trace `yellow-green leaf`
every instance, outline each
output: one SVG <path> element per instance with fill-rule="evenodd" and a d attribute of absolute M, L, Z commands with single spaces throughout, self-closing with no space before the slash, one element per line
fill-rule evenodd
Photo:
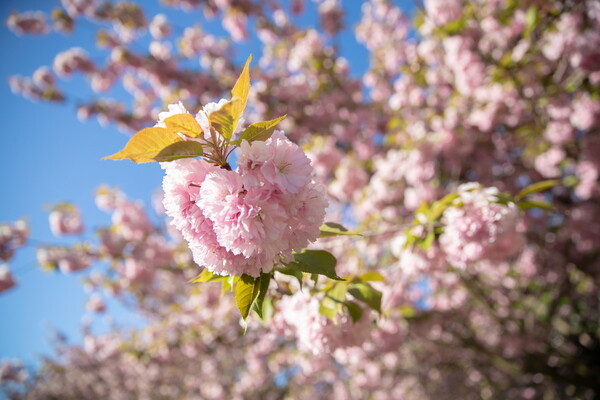
<path fill-rule="evenodd" d="M 237 99 L 241 100 L 232 107 L 233 126 L 233 132 L 237 126 L 239 120 L 246 106 L 249 93 L 250 89 L 250 82 L 249 65 L 252 59 L 252 55 L 250 55 L 247 60 L 244 67 L 231 92 L 232 96 L 232 100 Z"/>
<path fill-rule="evenodd" d="M 264 141 L 268 139 L 272 134 L 277 124 L 284 119 L 287 115 L 268 121 L 264 121 L 255 123 L 247 127 L 241 135 L 239 141 L 246 140 L 249 142 L 260 140 L 258 141 Z"/>
<path fill-rule="evenodd" d="M 235 126 L 237 123 L 234 119 L 233 112 L 234 114 L 234 107 L 242 101 L 238 99 L 233 99 L 226 103 L 218 110 L 212 112 L 209 116 L 209 120 L 213 128 L 222 135 L 225 139 L 229 140 L 232 136 L 235 131 Z"/>
<path fill-rule="evenodd" d="M 242 316 L 243 320 L 246 320 L 253 303 L 259 292 L 260 285 L 257 279 L 247 275 L 243 275 L 238 281 L 235 288 L 235 298 L 236 304 Z"/>
<path fill-rule="evenodd" d="M 354 283 L 349 286 L 348 292 L 358 300 L 366 304 L 371 308 L 376 311 L 381 312 L 381 307 L 382 293 L 366 283 Z"/>
<path fill-rule="evenodd" d="M 543 191 L 550 189 L 559 184 L 560 184 L 560 180 L 543 180 L 545 181 L 540 181 L 532 184 L 521 190 L 515 197 L 516 200 L 519 200 L 531 194 Z"/>
<path fill-rule="evenodd" d="M 340 224 L 332 222 L 325 222 L 320 228 L 320 238 L 329 237 L 347 235 L 361 235 L 355 231 L 350 231 L 346 228 Z"/>
<path fill-rule="evenodd" d="M 151 128 L 146 128 L 136 133 L 128 142 L 122 150 L 112 155 L 102 158 L 105 159 L 110 159 L 114 160 L 129 159 L 137 163 L 145 163 L 155 161 L 155 157 L 168 146 L 183 141 L 176 133 L 166 128 L 153 127 Z"/>
<path fill-rule="evenodd" d="M 200 274 L 188 282 L 191 283 L 200 283 L 216 281 L 225 281 L 229 279 L 230 277 L 226 275 L 218 275 L 214 274 L 207 269 L 205 267 Z"/>
<path fill-rule="evenodd" d="M 177 159 L 199 157 L 203 155 L 203 149 L 200 143 L 192 141 L 184 141 L 180 142 L 177 142 L 167 146 L 156 155 L 152 160 L 160 162 L 168 161 L 172 161 Z"/>
<path fill-rule="evenodd" d="M 263 311 L 264 301 L 267 293 L 271 278 L 271 273 L 261 273 L 260 277 L 258 278 L 259 282 L 258 284 L 259 288 L 259 292 L 253 307 L 260 319 L 264 319 L 264 315 Z"/>
<path fill-rule="evenodd" d="M 167 128 L 170 128 L 175 131 L 181 133 L 186 136 L 193 138 L 204 135 L 202 129 L 194 117 L 190 114 L 186 113 L 177 114 L 167 118 L 164 122 Z"/>

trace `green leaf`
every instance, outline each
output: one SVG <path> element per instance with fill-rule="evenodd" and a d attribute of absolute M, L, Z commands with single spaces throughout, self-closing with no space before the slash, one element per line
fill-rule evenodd
<path fill-rule="evenodd" d="M 260 286 L 257 278 L 254 278 L 244 274 L 238 281 L 235 288 L 235 300 L 238 308 L 244 321 L 247 319 L 250 309 L 260 290 Z"/>
<path fill-rule="evenodd" d="M 129 159 L 137 163 L 145 163 L 155 161 L 154 158 L 164 149 L 168 146 L 174 143 L 184 141 L 173 131 L 165 128 L 155 127 L 150 128 L 146 128 L 136 133 L 128 142 L 122 150 L 112 155 L 102 158 L 116 160 Z"/>
<path fill-rule="evenodd" d="M 302 284 L 303 274 L 300 270 L 293 268 L 285 266 L 281 267 L 274 269 L 278 272 L 289 276 L 295 276 L 299 283 L 301 288 L 302 288 Z"/>
<path fill-rule="evenodd" d="M 369 271 L 364 273 L 359 276 L 359 279 L 364 282 L 371 281 L 385 281 L 385 278 L 380 273 L 373 271 Z"/>
<path fill-rule="evenodd" d="M 400 307 L 400 312 L 403 318 L 411 318 L 416 315 L 415 310 L 412 306 L 408 305 L 404 305 Z"/>
<path fill-rule="evenodd" d="M 543 191 L 550 189 L 559 184 L 560 184 L 560 180 L 546 180 L 537 182 L 528 186 L 519 192 L 515 197 L 517 201 L 531 194 Z"/>
<path fill-rule="evenodd" d="M 233 276 L 225 276 L 224 279 L 212 279 L 215 280 L 220 280 L 221 282 L 221 296 L 223 296 L 226 292 L 231 291 L 233 291 L 234 286 L 237 281 L 239 281 L 239 277 Z"/>
<path fill-rule="evenodd" d="M 188 282 L 189 283 L 197 283 L 208 282 L 209 280 L 213 278 L 214 274 L 207 269 L 205 267 L 200 274 Z"/>
<path fill-rule="evenodd" d="M 346 301 L 345 300 L 344 305 L 347 309 L 354 323 L 356 323 L 361 318 L 363 314 L 363 310 L 359 305 L 354 302 L 350 301 Z"/>
<path fill-rule="evenodd" d="M 240 118 L 246 106 L 250 88 L 250 82 L 249 65 L 252 59 L 252 55 L 250 55 L 247 60 L 244 67 L 231 92 L 232 96 L 232 100 L 238 99 L 240 101 L 233 104 L 231 116 L 232 120 L 233 131 L 235 131 Z"/>
<path fill-rule="evenodd" d="M 524 38 L 528 38 L 530 36 L 538 22 L 538 17 L 537 10 L 535 6 L 530 6 L 527 11 L 526 16 L 526 24 L 525 29 L 523 35 Z"/>
<path fill-rule="evenodd" d="M 346 228 L 340 224 L 333 222 L 325 222 L 320 228 L 320 238 L 327 237 L 339 236 L 348 235 L 360 235 L 354 231 L 350 231 Z"/>
<path fill-rule="evenodd" d="M 288 267 L 307 273 L 323 275 L 331 279 L 343 281 L 344 279 L 340 278 L 335 272 L 335 268 L 337 261 L 335 257 L 329 252 L 322 250 L 305 250 L 300 253 L 295 253 L 294 256 L 295 260 L 287 264 Z"/>
<path fill-rule="evenodd" d="M 544 201 L 532 201 L 524 200 L 517 203 L 518 207 L 522 210 L 526 210 L 534 208 L 537 208 L 542 209 L 546 211 L 553 211 L 554 209 L 552 204 Z"/>
<path fill-rule="evenodd" d="M 240 144 L 242 140 L 246 140 L 249 142 L 260 140 L 258 141 L 264 141 L 268 139 L 272 134 L 277 124 L 284 119 L 287 115 L 283 116 L 273 120 L 260 122 L 255 123 L 247 127 L 241 135 L 239 140 Z"/>
<path fill-rule="evenodd" d="M 164 121 L 166 127 L 192 138 L 195 138 L 199 136 L 203 136 L 203 131 L 201 127 L 196 120 L 191 114 L 183 113 L 181 114 L 177 114 L 167 118 Z"/>
<path fill-rule="evenodd" d="M 154 155 L 153 160 L 159 162 L 172 161 L 178 159 L 199 157 L 203 155 L 203 148 L 201 144 L 197 142 L 193 141 L 184 141 L 180 142 L 177 142 L 167 146 L 163 149 L 155 156 Z"/>
<path fill-rule="evenodd" d="M 375 289 L 367 283 L 353 283 L 349 285 L 348 292 L 355 298 L 363 302 L 369 306 L 369 307 L 378 312 L 381 312 L 381 302 L 382 296 L 381 292 Z"/>
<path fill-rule="evenodd" d="M 224 281 L 230 278 L 229 276 L 225 275 L 218 275 L 214 274 L 207 269 L 206 268 L 202 270 L 202 271 L 198 276 L 189 281 L 189 283 L 201 283 L 215 281 Z"/>
<path fill-rule="evenodd" d="M 342 309 L 340 303 L 328 297 L 324 297 L 319 306 L 319 313 L 327 318 L 336 321 L 337 315 L 341 313 Z"/>
<path fill-rule="evenodd" d="M 432 203 L 430 220 L 433 221 L 437 220 L 443 213 L 453 202 L 459 195 L 455 193 L 450 193 L 438 201 Z"/>
<path fill-rule="evenodd" d="M 213 128 L 223 136 L 226 140 L 230 139 L 235 131 L 235 126 L 237 123 L 233 115 L 234 111 L 235 104 L 241 101 L 238 99 L 232 99 L 232 100 L 222 105 L 220 109 L 212 112 L 209 116 L 209 120 Z"/>
<path fill-rule="evenodd" d="M 263 307 L 266 294 L 267 293 L 271 278 L 271 273 L 261 273 L 259 280 L 259 291 L 253 306 L 253 308 L 261 320 L 264 319 Z"/>

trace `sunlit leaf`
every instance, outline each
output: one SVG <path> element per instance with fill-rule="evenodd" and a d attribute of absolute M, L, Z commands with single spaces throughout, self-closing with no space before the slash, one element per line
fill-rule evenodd
<path fill-rule="evenodd" d="M 207 269 L 205 267 L 200 274 L 188 282 L 191 283 L 200 283 L 218 281 L 225 281 L 229 279 L 230 277 L 226 275 L 225 276 L 221 275 L 218 275 L 214 274 Z"/>
<path fill-rule="evenodd" d="M 274 130 L 278 123 L 284 119 L 288 115 L 285 115 L 276 119 L 268 121 L 264 121 L 255 123 L 247 127 L 241 135 L 239 141 L 246 140 L 249 142 L 260 140 L 258 141 L 264 141 L 268 139 L 272 134 Z"/>
<path fill-rule="evenodd" d="M 165 119 L 164 122 L 167 128 L 170 128 L 177 132 L 181 133 L 186 136 L 193 138 L 204 135 L 202 129 L 192 114 L 184 113 L 174 115 Z"/>
<path fill-rule="evenodd" d="M 166 147 L 175 143 L 184 141 L 176 133 L 166 128 L 154 127 L 150 128 L 146 128 L 136 133 L 128 142 L 122 150 L 112 155 L 102 158 L 105 159 L 110 159 L 114 160 L 129 159 L 137 163 L 145 163 L 155 161 L 155 157 Z"/>
<path fill-rule="evenodd" d="M 252 55 L 250 55 L 247 60 L 244 67 L 231 92 L 233 101 L 234 99 L 240 100 L 232 105 L 232 133 L 236 128 L 240 118 L 246 106 L 250 88 L 250 79 L 249 66 L 252 59 Z"/>
<path fill-rule="evenodd" d="M 263 309 L 265 297 L 270 283 L 271 277 L 271 273 L 261 273 L 260 277 L 258 278 L 259 282 L 258 281 L 259 290 L 258 294 L 254 303 L 253 308 L 259 317 L 260 319 L 264 319 Z"/>
<path fill-rule="evenodd" d="M 320 228 L 320 238 L 328 237 L 348 235 L 360 235 L 354 231 L 350 231 L 342 225 L 334 222 L 325 222 Z"/>
<path fill-rule="evenodd" d="M 177 159 L 199 157 L 203 155 L 203 148 L 201 144 L 197 142 L 193 141 L 184 141 L 178 142 L 169 145 L 160 151 L 152 160 L 160 162 L 168 161 L 172 161 Z"/>
<path fill-rule="evenodd" d="M 259 293 L 260 287 L 258 279 L 251 277 L 247 275 L 243 275 L 238 281 L 235 287 L 235 298 L 236 304 L 240 312 L 243 319 L 246 320 L 253 303 Z"/>
<path fill-rule="evenodd" d="M 532 5 L 528 9 L 525 18 L 525 29 L 523 35 L 524 38 L 528 38 L 536 27 L 538 20 L 538 15 L 536 7 Z"/>
<path fill-rule="evenodd" d="M 519 200 L 531 194 L 547 190 L 552 188 L 561 182 L 558 180 L 546 180 L 537 182 L 528 186 L 519 192 L 515 197 L 516 200 Z"/>
<path fill-rule="evenodd" d="M 353 283 L 349 285 L 348 292 L 355 298 L 365 303 L 371 308 L 376 311 L 381 312 L 381 302 L 382 296 L 381 292 L 375 289 L 367 283 Z"/>
<path fill-rule="evenodd" d="M 383 281 L 386 279 L 380 273 L 373 271 L 369 271 L 364 273 L 359 276 L 359 279 L 364 282 L 371 281 Z"/>
<path fill-rule="evenodd" d="M 232 136 L 235 130 L 235 124 L 237 124 L 233 115 L 235 104 L 237 104 L 241 101 L 238 99 L 232 99 L 232 100 L 222 105 L 220 109 L 212 112 L 209 116 L 209 120 L 213 128 L 222 135 L 225 139 L 229 140 Z"/>
<path fill-rule="evenodd" d="M 547 211 L 551 211 L 554 209 L 552 204 L 544 201 L 531 201 L 525 200 L 517 203 L 518 207 L 523 210 L 526 210 L 536 208 L 541 209 Z"/>

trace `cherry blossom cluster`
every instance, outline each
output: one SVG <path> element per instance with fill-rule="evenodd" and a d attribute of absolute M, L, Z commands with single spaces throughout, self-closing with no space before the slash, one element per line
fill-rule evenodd
<path fill-rule="evenodd" d="M 445 210 L 442 217 L 442 222 L 444 230 L 439 239 L 440 247 L 444 252 L 448 261 L 453 265 L 459 267 L 465 267 L 472 263 L 483 259 L 500 261 L 511 257 L 521 249 L 524 243 L 523 231 L 525 227 L 520 223 L 520 211 L 514 203 L 500 204 L 497 196 L 500 192 L 495 188 L 482 188 L 479 184 L 468 183 L 460 186 L 457 190 L 458 197 L 453 201 L 453 205 Z"/>
<path fill-rule="evenodd" d="M 238 169 L 232 170 L 213 165 L 202 159 L 185 159 L 162 163 L 165 173 L 163 184 L 164 195 L 163 204 L 174 225 L 188 242 L 196 263 L 219 275 L 246 275 L 257 277 L 263 272 L 270 272 L 274 265 L 291 261 L 292 251 L 300 251 L 319 236 L 319 228 L 323 221 L 327 204 L 323 188 L 312 179 L 312 169 L 310 161 L 301 148 L 287 139 L 283 132 L 277 131 L 266 141 L 241 142 L 238 160 Z"/>

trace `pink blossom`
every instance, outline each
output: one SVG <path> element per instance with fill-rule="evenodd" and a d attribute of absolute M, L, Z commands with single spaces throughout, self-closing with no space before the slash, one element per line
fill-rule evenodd
<path fill-rule="evenodd" d="M 574 135 L 574 130 L 568 121 L 551 121 L 547 126 L 544 132 L 544 136 L 551 144 L 561 145 L 573 139 Z"/>
<path fill-rule="evenodd" d="M 440 245 L 450 263 L 455 266 L 463 268 L 476 261 L 486 259 L 499 261 L 516 254 L 521 248 L 524 241 L 520 226 L 520 217 L 518 209 L 514 203 L 502 204 L 497 203 L 496 195 L 499 191 L 495 188 L 483 188 L 477 184 L 463 184 L 458 189 L 459 198 L 454 201 L 454 205 L 446 209 L 443 214 L 442 221 L 444 225 L 444 231 L 439 239 Z"/>
<path fill-rule="evenodd" d="M 543 176 L 547 178 L 560 176 L 559 164 L 562 162 L 566 155 L 562 149 L 558 147 L 552 147 L 547 151 L 537 156 L 534 162 L 535 169 Z"/>
<path fill-rule="evenodd" d="M 112 216 L 112 221 L 114 225 L 118 227 L 119 232 L 126 240 L 140 240 L 152 232 L 154 228 L 147 216 L 142 203 L 125 200 L 117 206 Z"/>
<path fill-rule="evenodd" d="M 13 223 L 0 223 L 0 261 L 9 261 L 13 256 L 16 249 L 25 245 L 29 231 L 27 224 L 24 220 L 20 220 Z"/>
<path fill-rule="evenodd" d="M 284 297 L 280 302 L 280 312 L 276 315 L 277 319 L 273 322 L 275 327 L 282 332 L 296 337 L 299 348 L 316 355 L 324 353 L 331 353 L 337 349 L 361 345 L 370 335 L 371 325 L 369 312 L 365 312 L 355 324 L 349 315 L 345 313 L 336 317 L 336 321 L 327 318 L 319 313 L 319 302 L 316 298 L 298 290 L 293 296 Z"/>
<path fill-rule="evenodd" d="M 596 190 L 597 190 L 599 173 L 598 169 L 598 165 L 592 162 L 588 161 L 581 161 L 576 168 L 576 172 L 579 179 L 579 183 L 575 189 L 575 193 L 579 198 L 583 200 L 587 200 L 591 198 Z"/>
<path fill-rule="evenodd" d="M 570 116 L 570 123 L 576 128 L 582 130 L 589 130 L 597 122 L 600 111 L 600 103 L 598 100 L 594 100 L 586 93 L 584 93 L 573 101 L 573 112 Z"/>
<path fill-rule="evenodd" d="M 65 273 L 69 273 L 79 271 L 85 269 L 89 267 L 93 261 L 93 257 L 87 249 L 81 248 L 75 248 L 71 249 L 64 249 L 65 251 L 58 258 L 57 262 L 58 268 L 61 272 Z"/>
<path fill-rule="evenodd" d="M 309 159 L 300 147 L 289 141 L 281 131 L 277 131 L 265 142 L 256 141 L 250 144 L 242 144 L 241 148 L 242 154 L 239 160 L 240 168 L 243 173 L 258 174 L 260 180 L 273 185 L 283 192 L 298 193 L 305 184 L 309 181 L 312 170 Z"/>
<path fill-rule="evenodd" d="M 64 77 L 69 77 L 76 71 L 80 71 L 85 73 L 89 73 L 95 70 L 94 66 L 87 54 L 83 49 L 75 47 L 57 54 L 54 60 L 53 68 L 57 75 Z"/>
<path fill-rule="evenodd" d="M 68 234 L 78 234 L 83 233 L 84 227 L 79 209 L 70 204 L 61 204 L 56 206 L 49 216 L 50 228 L 52 232 L 55 236 L 60 236 Z"/>
<path fill-rule="evenodd" d="M 15 286 L 16 282 L 13 277 L 7 265 L 0 265 L 0 293 L 1 293 Z"/>
<path fill-rule="evenodd" d="M 106 305 L 104 301 L 101 296 L 95 293 L 88 299 L 88 300 L 86 304 L 86 309 L 93 312 L 100 313 L 104 312 L 106 309 Z"/>
<path fill-rule="evenodd" d="M 436 25 L 444 25 L 461 17 L 462 9 L 462 4 L 461 0 L 425 0 L 424 4 L 427 16 L 431 18 Z"/>
<path fill-rule="evenodd" d="M 171 27 L 168 23 L 166 16 L 163 14 L 156 14 L 153 18 L 148 27 L 149 31 L 153 38 L 158 40 L 163 39 L 170 35 L 171 31 Z"/>
<path fill-rule="evenodd" d="M 10 29 L 19 35 L 24 34 L 42 35 L 47 33 L 49 29 L 46 23 L 45 14 L 41 12 L 25 12 L 20 14 L 15 12 L 10 15 L 7 21 L 7 24 Z"/>

